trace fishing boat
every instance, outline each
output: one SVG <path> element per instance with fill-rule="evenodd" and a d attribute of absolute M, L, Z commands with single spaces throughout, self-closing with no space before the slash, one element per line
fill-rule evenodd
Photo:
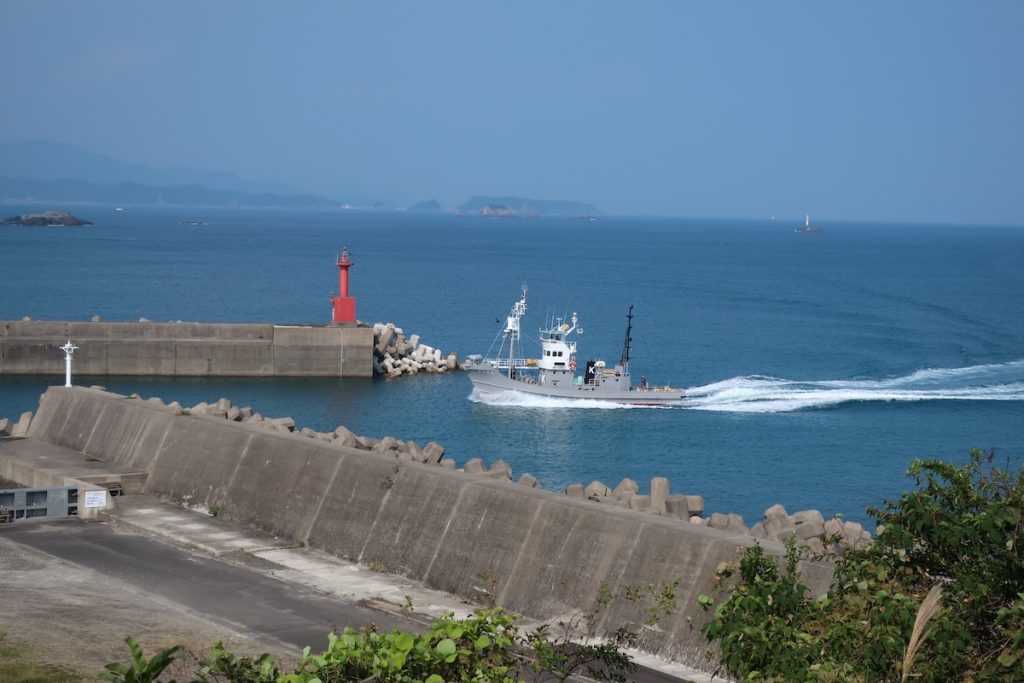
<path fill-rule="evenodd" d="M 574 312 L 568 322 L 556 317 L 540 333 L 541 354 L 539 358 L 525 358 L 520 349 L 521 320 L 527 311 L 525 286 L 520 298 L 513 306 L 502 331 L 500 348 L 494 356 L 469 355 L 463 365 L 477 393 L 484 401 L 511 392 L 560 399 L 599 401 L 636 405 L 670 405 L 680 402 L 684 391 L 667 386 L 654 386 L 642 376 L 637 386 L 632 386 L 629 368 L 632 339 L 633 306 L 629 307 L 623 350 L 618 362 L 610 368 L 604 360 L 589 360 L 579 369 L 577 359 L 577 339 L 584 331 L 578 327 L 578 315 Z"/>

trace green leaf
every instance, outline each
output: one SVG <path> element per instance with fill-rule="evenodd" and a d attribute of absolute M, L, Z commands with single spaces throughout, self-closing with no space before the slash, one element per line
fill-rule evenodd
<path fill-rule="evenodd" d="M 424 683 L 444 683 L 444 679 L 440 676 L 436 674 L 432 674 L 426 678 Z"/>
<path fill-rule="evenodd" d="M 394 646 L 403 653 L 409 651 L 413 648 L 415 641 L 414 637 L 408 633 L 402 632 L 395 637 Z"/>
<path fill-rule="evenodd" d="M 435 648 L 438 653 L 443 656 L 450 656 L 455 654 L 457 648 L 455 642 L 449 638 L 445 638 L 438 643 Z"/>
<path fill-rule="evenodd" d="M 474 644 L 477 649 L 484 649 L 490 646 L 492 640 L 485 634 L 483 634 L 474 641 Z"/>

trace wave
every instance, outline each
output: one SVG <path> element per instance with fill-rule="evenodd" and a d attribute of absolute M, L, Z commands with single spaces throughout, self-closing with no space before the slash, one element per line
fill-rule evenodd
<path fill-rule="evenodd" d="M 785 412 L 811 408 L 829 407 L 851 402 L 886 401 L 980 400 L 991 401 L 1024 401 L 1024 359 L 1013 362 L 955 368 L 932 368 L 922 369 L 902 377 L 874 380 L 835 380 L 801 381 L 762 376 L 745 376 L 687 389 L 683 408 L 711 411 L 740 412 Z"/>

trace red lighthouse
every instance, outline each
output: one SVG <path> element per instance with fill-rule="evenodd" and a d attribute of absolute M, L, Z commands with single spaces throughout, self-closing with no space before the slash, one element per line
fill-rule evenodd
<path fill-rule="evenodd" d="M 348 270 L 353 264 L 349 257 L 347 246 L 343 248 L 337 259 L 336 265 L 339 269 L 339 296 L 331 298 L 333 309 L 332 324 L 344 323 L 354 323 L 356 319 L 356 300 L 348 295 L 349 274 Z"/>

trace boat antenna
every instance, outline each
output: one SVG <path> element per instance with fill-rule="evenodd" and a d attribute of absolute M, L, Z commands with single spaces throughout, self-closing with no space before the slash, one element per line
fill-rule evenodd
<path fill-rule="evenodd" d="M 627 324 L 622 355 L 620 359 L 620 364 L 623 368 L 624 372 L 628 370 L 628 365 L 630 357 L 631 345 L 631 336 L 633 313 L 632 315 L 633 305 L 630 304 L 627 315 Z"/>

